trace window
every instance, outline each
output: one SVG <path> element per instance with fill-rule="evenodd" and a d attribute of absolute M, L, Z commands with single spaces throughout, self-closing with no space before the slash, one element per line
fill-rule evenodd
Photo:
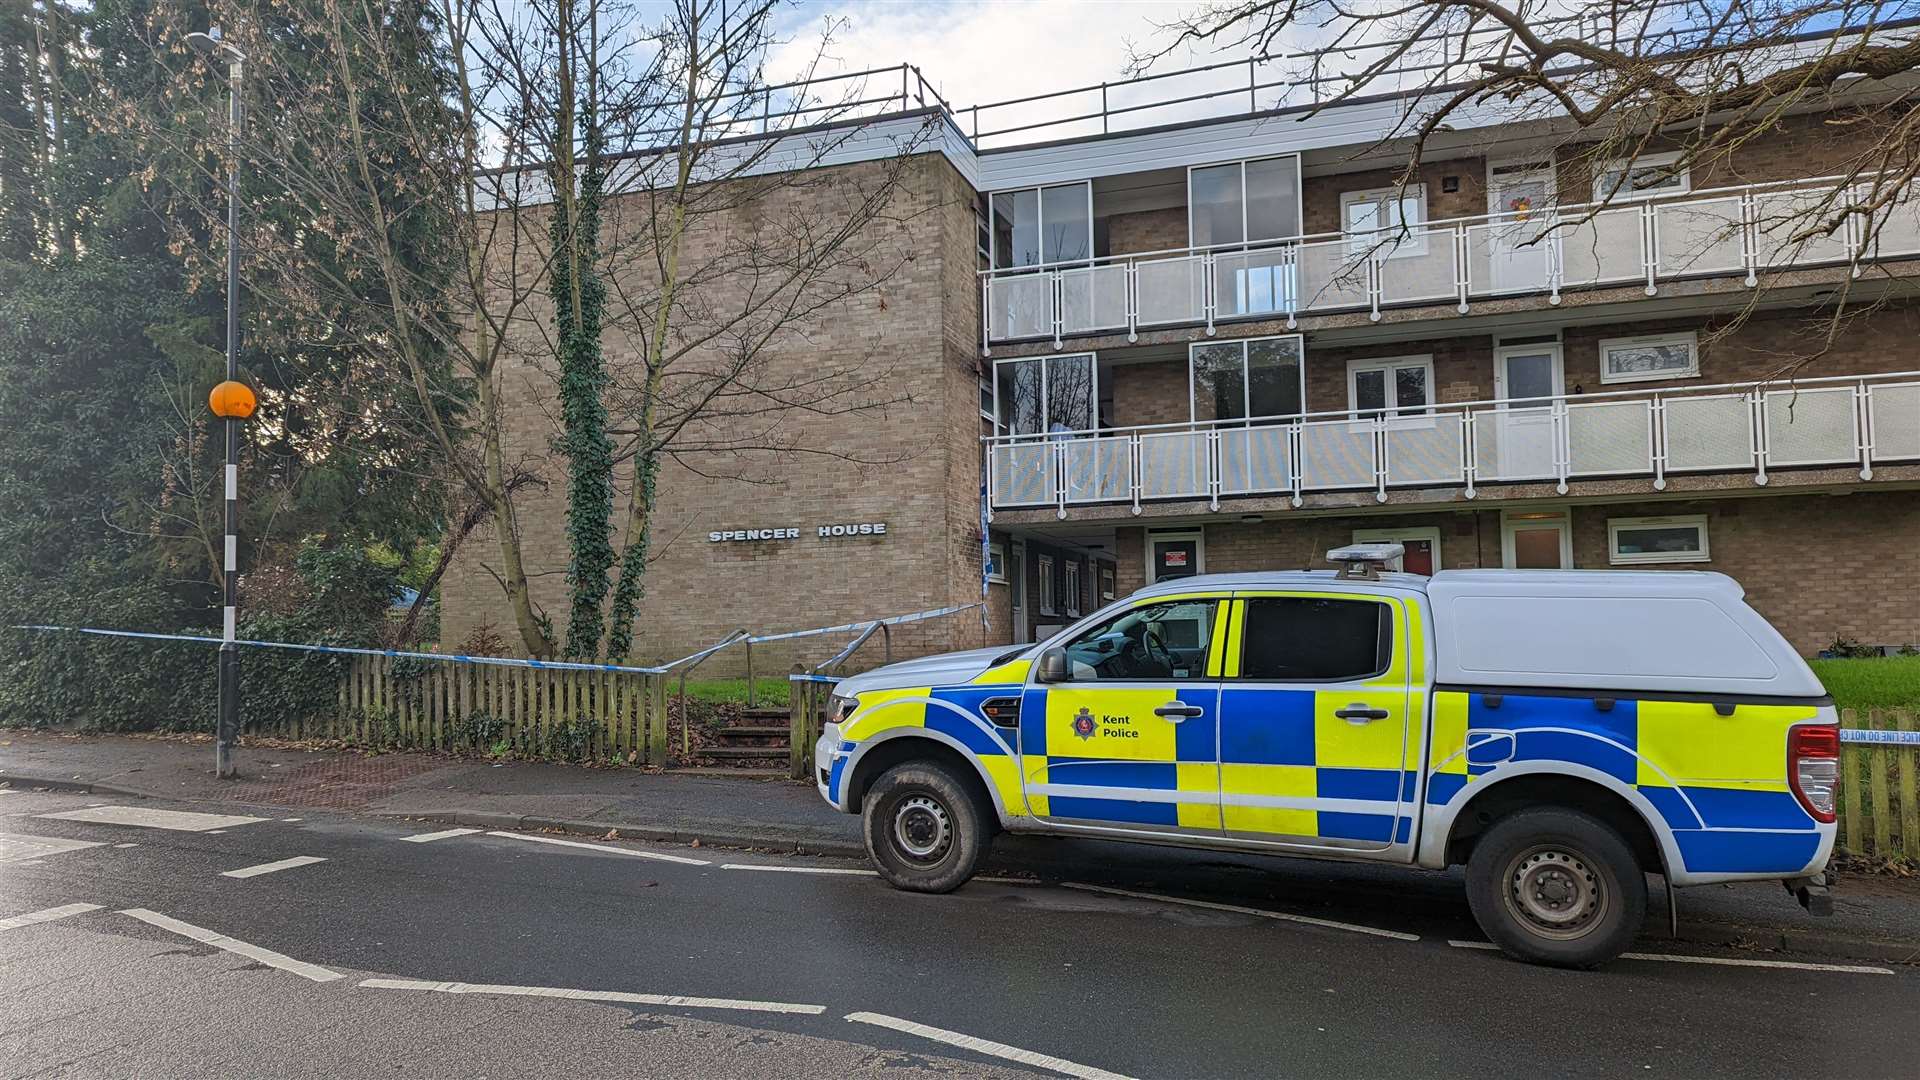
<path fill-rule="evenodd" d="M 1295 335 L 1230 342 L 1191 344 L 1190 349 L 1190 419 L 1197 420 L 1297 416 L 1303 412 L 1305 391 L 1302 337 Z"/>
<path fill-rule="evenodd" d="M 1390 569 L 1430 576 L 1441 568 L 1441 531 L 1434 526 L 1396 529 L 1357 529 L 1352 532 L 1352 543 L 1392 542 L 1403 544 L 1404 554 Z"/>
<path fill-rule="evenodd" d="M 1562 509 L 1502 511 L 1502 560 L 1505 569 L 1571 569 L 1572 565 L 1570 511 Z"/>
<path fill-rule="evenodd" d="M 1350 363 L 1348 372 L 1349 406 L 1357 418 L 1370 419 L 1384 415 L 1424 414 L 1432 402 L 1433 367 L 1430 355 L 1360 360 Z"/>
<path fill-rule="evenodd" d="M 1089 260 L 1093 257 L 1091 183 L 1082 182 L 993 193 L 991 200 L 992 226 L 990 240 L 993 267 L 1000 269 Z"/>
<path fill-rule="evenodd" d="M 1703 515 L 1608 519 L 1609 560 L 1614 564 L 1693 562 L 1709 561 L 1707 518 Z"/>
<path fill-rule="evenodd" d="M 1629 162 L 1614 162 L 1601 165 L 1594 170 L 1593 201 L 1642 199 L 1666 195 L 1683 194 L 1691 190 L 1689 172 L 1685 167 L 1674 168 L 1681 155 L 1677 152 L 1641 156 Z"/>
<path fill-rule="evenodd" d="M 1427 221 L 1424 184 L 1413 184 L 1408 186 L 1344 193 L 1341 197 L 1343 229 L 1352 239 L 1349 244 L 1349 255 L 1360 256 L 1379 249 L 1380 256 L 1388 258 L 1426 254 L 1426 241 L 1424 233 L 1406 231 L 1417 229 Z"/>
<path fill-rule="evenodd" d="M 1379 601 L 1297 597 L 1252 598 L 1245 602 L 1246 625 L 1240 671 L 1241 678 L 1252 680 L 1326 682 L 1368 678 L 1382 673 L 1390 664 L 1392 640 L 1391 607 Z"/>
<path fill-rule="evenodd" d="M 1037 358 L 1001 360 L 995 362 L 996 415 L 1008 434 L 1021 435 L 1093 430 L 1096 425 L 1096 410 L 1099 397 L 1095 356 L 1089 353 Z"/>
<path fill-rule="evenodd" d="M 1053 615 L 1057 613 L 1055 601 L 1054 560 L 1051 555 L 1038 555 L 1036 559 L 1039 588 L 1039 609 L 1042 614 Z"/>
<path fill-rule="evenodd" d="M 1107 602 L 1115 599 L 1116 592 L 1115 577 L 1116 570 L 1112 565 L 1100 564 L 1096 571 L 1099 590 L 1099 595 L 1097 599 L 1101 602 Z"/>
<path fill-rule="evenodd" d="M 1077 561 L 1069 561 L 1064 564 L 1064 585 L 1063 589 L 1067 615 L 1077 617 L 1081 612 L 1081 564 Z"/>
<path fill-rule="evenodd" d="M 1006 573 L 1007 566 L 1005 546 L 1004 542 L 995 541 L 988 544 L 988 563 L 984 570 L 986 581 L 1004 584 L 1009 580 Z"/>
<path fill-rule="evenodd" d="M 1074 681 L 1127 680 L 1180 680 L 1204 678 L 1213 629 L 1216 600 L 1179 600 L 1149 604 L 1130 609 L 1082 633 L 1065 647 L 1068 675 Z"/>
<path fill-rule="evenodd" d="M 1190 245 L 1196 247 L 1264 241 L 1292 237 L 1301 234 L 1298 158 L 1288 157 L 1189 168 Z"/>
<path fill-rule="evenodd" d="M 1149 532 L 1146 546 L 1146 568 L 1147 580 L 1152 583 L 1204 573 L 1204 533 L 1199 531 L 1180 531 L 1176 532 Z"/>
<path fill-rule="evenodd" d="M 1696 333 L 1688 332 L 1660 336 L 1608 339 L 1599 342 L 1602 383 L 1613 383 L 1696 377 L 1700 374 Z"/>

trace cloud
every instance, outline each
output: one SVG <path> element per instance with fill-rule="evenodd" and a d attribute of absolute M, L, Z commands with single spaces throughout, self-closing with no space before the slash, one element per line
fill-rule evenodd
<path fill-rule="evenodd" d="M 783 27 L 789 40 L 769 58 L 769 74 L 777 78 L 793 77 L 813 61 L 826 26 L 834 27 L 818 70 L 821 75 L 909 63 L 918 66 L 932 87 L 956 108 L 1124 80 L 1133 52 L 1160 48 L 1174 37 L 1164 27 L 1195 6 L 1185 0 L 921 0 L 917 2 L 879 2 L 875 0 L 814 0 L 798 5 Z M 1169 70 L 1246 54 L 1181 51 L 1158 63 L 1155 70 Z M 1033 108 L 1009 107 L 981 117 L 984 126 L 1012 126 L 1042 115 Z M 1053 117 L 1098 108 L 1098 91 L 1049 106 Z M 1039 132 L 1040 137 L 1073 132 Z"/>

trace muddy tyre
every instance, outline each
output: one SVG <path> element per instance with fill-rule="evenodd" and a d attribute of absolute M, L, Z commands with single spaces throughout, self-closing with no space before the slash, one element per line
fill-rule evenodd
<path fill-rule="evenodd" d="M 1632 944 L 1644 921 L 1647 901 L 1645 876 L 1627 841 L 1613 828 L 1592 816 L 1572 809 L 1546 808 L 1521 811 L 1498 821 L 1476 842 L 1467 864 L 1467 892 L 1474 917 L 1488 938 L 1511 956 L 1534 963 L 1573 968 L 1592 968 L 1616 957 Z"/>
<path fill-rule="evenodd" d="M 867 851 L 883 879 L 898 889 L 942 894 L 963 885 L 973 874 L 989 843 L 994 821 L 970 786 L 943 764 L 935 762 L 907 762 L 890 769 L 876 781 L 864 800 L 863 831 Z"/>

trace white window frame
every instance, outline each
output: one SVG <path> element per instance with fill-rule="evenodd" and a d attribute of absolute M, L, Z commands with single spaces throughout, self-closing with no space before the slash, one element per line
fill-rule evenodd
<path fill-rule="evenodd" d="M 1407 407 L 1387 403 L 1381 415 L 1389 419 L 1404 416 L 1430 415 L 1435 405 L 1435 374 L 1432 354 L 1417 354 L 1404 356 L 1356 359 L 1348 362 L 1346 382 L 1350 417 L 1359 420 L 1372 419 L 1361 414 L 1372 411 L 1359 409 L 1357 402 L 1357 374 L 1363 371 L 1380 370 L 1389 374 L 1386 380 L 1387 402 L 1394 401 L 1393 393 L 1396 383 L 1391 377 L 1393 371 L 1406 367 L 1421 366 L 1425 368 L 1427 398 L 1423 406 Z"/>
<path fill-rule="evenodd" d="M 1703 514 L 1607 519 L 1609 564 L 1619 565 L 1656 564 L 1710 561 L 1710 548 L 1708 518 Z M 1618 534 L 1624 530 L 1652 527 L 1690 527 L 1697 527 L 1699 542 L 1697 551 L 1677 553 L 1662 552 L 1620 553 Z"/>
<path fill-rule="evenodd" d="M 1095 606 L 1097 607 L 1116 598 L 1117 586 L 1117 566 L 1111 563 L 1097 562 L 1094 570 L 1095 587 L 1098 594 Z M 1112 578 L 1112 587 L 1102 587 L 1104 583 L 1103 578 Z"/>
<path fill-rule="evenodd" d="M 1038 554 L 1035 556 L 1036 570 L 1039 583 L 1038 612 L 1043 615 L 1058 615 L 1053 574 L 1055 560 L 1051 554 Z"/>
<path fill-rule="evenodd" d="M 1249 374 L 1250 348 L 1251 343 L 1290 339 L 1294 341 L 1298 358 L 1300 413 L 1295 416 L 1306 414 L 1306 350 L 1302 333 L 1249 338 L 1236 341 L 1213 341 L 1193 342 L 1189 344 L 1188 386 L 1190 423 L 1198 423 L 1197 408 L 1195 358 L 1199 349 L 1224 345 L 1238 345 L 1242 370 L 1242 416 L 1233 418 L 1215 418 L 1211 421 L 1259 419 L 1251 413 L 1251 390 Z"/>
<path fill-rule="evenodd" d="M 1188 248 L 1196 249 L 1194 221 L 1195 202 L 1193 196 L 1192 175 L 1195 171 L 1237 165 L 1239 176 L 1239 192 L 1241 216 L 1241 241 L 1213 244 L 1211 248 L 1229 248 L 1255 245 L 1299 237 L 1304 233 L 1304 180 L 1301 160 L 1299 154 L 1281 154 L 1229 161 L 1207 163 L 1187 166 Z M 1293 232 L 1285 236 L 1253 239 L 1248 237 L 1246 166 L 1276 160 L 1291 159 L 1294 165 L 1294 197 L 1296 214 Z"/>
<path fill-rule="evenodd" d="M 1005 189 L 988 193 L 986 207 L 989 244 L 989 270 L 996 273 L 1010 273 L 1052 267 L 1090 265 L 1096 258 L 1094 251 L 1094 210 L 1091 186 L 1091 179 Z M 1088 234 L 1087 257 L 1083 260 L 1066 260 L 1055 263 L 1044 262 L 1046 224 L 1044 206 L 1044 189 L 1075 186 L 1084 188 L 1087 211 Z M 1011 266 L 1003 268 L 997 265 L 997 231 L 994 227 L 993 209 L 994 199 L 1000 194 L 1016 194 L 1023 191 L 1033 191 L 1036 197 L 1036 235 L 1039 241 L 1038 253 L 1044 261 L 1025 266 Z"/>
<path fill-rule="evenodd" d="M 1682 168 L 1671 179 L 1677 187 L 1642 190 L 1632 189 L 1626 181 L 1634 171 L 1671 165 L 1681 158 L 1679 151 L 1636 156 L 1631 159 L 1616 159 L 1596 164 L 1592 179 L 1592 199 L 1596 204 L 1610 199 L 1615 202 L 1632 201 L 1687 194 L 1691 192 L 1690 169 Z M 1626 170 L 1619 190 L 1609 195 L 1606 177 L 1610 172 Z"/>
<path fill-rule="evenodd" d="M 1561 569 L 1573 569 L 1571 509 L 1567 508 L 1545 507 L 1518 511 L 1503 510 L 1501 522 L 1502 567 L 1513 570 L 1516 562 L 1514 536 L 1515 531 L 1551 526 L 1558 529 L 1561 553 Z"/>
<path fill-rule="evenodd" d="M 1195 542 L 1195 575 L 1206 573 L 1205 545 L 1205 530 L 1170 530 L 1166 531 L 1148 531 L 1144 548 L 1144 583 L 1150 585 L 1156 582 L 1156 568 L 1154 554 L 1155 541 L 1182 541 L 1191 540 Z"/>
<path fill-rule="evenodd" d="M 1423 232 L 1429 220 L 1427 193 L 1424 182 L 1405 186 L 1343 192 L 1340 198 L 1340 231 L 1351 238 L 1349 244 L 1349 256 L 1361 256 L 1374 249 L 1377 244 L 1391 239 L 1397 234 L 1402 236 L 1386 254 L 1387 258 L 1415 257 L 1427 254 L 1427 238 Z M 1353 231 L 1348 228 L 1350 207 L 1365 202 L 1397 206 L 1408 196 L 1414 197 L 1419 220 L 1409 222 L 1403 221 L 1400 226 L 1384 225 L 1379 229 L 1363 233 Z"/>
<path fill-rule="evenodd" d="M 1003 419 L 1004 413 L 999 395 L 998 369 L 1001 364 L 1039 363 L 1041 375 L 1039 395 L 1041 431 L 1029 433 L 1019 433 L 1019 438 L 1038 439 L 1050 437 L 1056 434 L 1050 431 L 1053 419 L 1047 414 L 1050 398 L 1048 381 L 1049 361 L 1086 357 L 1091 371 L 1092 422 L 1096 433 L 1099 425 L 1100 393 L 1099 359 L 1096 352 L 1080 352 L 1000 358 L 995 360 L 991 379 L 994 395 L 994 422 L 996 436 L 1014 437 L 1009 423 Z"/>
<path fill-rule="evenodd" d="M 1065 614 L 1069 617 L 1078 617 L 1081 613 L 1080 608 L 1081 586 L 1081 561 L 1074 559 L 1065 561 L 1062 568 L 1064 577 L 1062 588 L 1064 594 Z"/>
<path fill-rule="evenodd" d="M 1400 542 L 1406 540 L 1420 540 L 1429 542 L 1431 546 L 1433 566 L 1435 573 L 1443 568 L 1442 555 L 1441 530 L 1436 527 L 1409 527 L 1386 529 L 1356 529 L 1352 531 L 1352 543 Z M 1396 557 L 1390 569 L 1399 571 L 1404 569 L 1403 560 Z"/>
<path fill-rule="evenodd" d="M 1597 344 L 1600 379 L 1603 384 L 1659 381 L 1700 377 L 1700 358 L 1697 332 L 1687 332 L 1604 339 Z M 1689 367 L 1684 370 L 1618 374 L 1611 372 L 1607 354 L 1611 348 L 1624 346 L 1645 347 L 1683 343 L 1687 347 L 1690 360 Z"/>
<path fill-rule="evenodd" d="M 991 564 L 986 577 L 987 582 L 998 584 L 1008 584 L 1006 544 L 1002 541 L 991 541 L 988 545 L 988 557 Z"/>

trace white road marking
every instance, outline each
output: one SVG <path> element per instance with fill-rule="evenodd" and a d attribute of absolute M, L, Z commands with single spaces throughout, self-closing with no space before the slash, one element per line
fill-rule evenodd
<path fill-rule="evenodd" d="M 572 847 L 690 865 L 707 866 L 712 865 L 710 861 L 660 853 L 616 847 L 602 842 L 590 842 L 574 841 L 545 836 L 499 831 L 489 831 L 487 835 Z"/>
<path fill-rule="evenodd" d="M 162 929 L 277 969 L 296 974 L 316 982 L 327 982 L 344 978 L 342 974 L 323 967 L 294 959 L 273 951 L 142 908 L 132 908 L 118 912 Z"/>
<path fill-rule="evenodd" d="M 1082 883 L 1062 882 L 1060 887 L 1128 897 L 1232 912 L 1358 933 L 1403 941 L 1417 941 L 1421 938 L 1415 934 L 1294 914 L 1180 897 L 1146 893 Z"/>
<path fill-rule="evenodd" d="M 454 828 L 441 831 L 414 835 L 400 838 L 406 842 L 423 843 L 449 838 L 478 833 L 483 830 L 471 828 Z"/>
<path fill-rule="evenodd" d="M 882 1027 L 983 1054 L 1088 1080 L 1127 1080 L 1122 1075 L 1055 1057 L 887 1015 L 867 1012 L 854 1012 L 844 1018 L 849 1021 Z"/>
<path fill-rule="evenodd" d="M 878 872 L 870 869 L 800 866 L 759 864 L 722 864 L 720 870 L 734 870 L 858 876 L 878 876 Z"/>
<path fill-rule="evenodd" d="M 295 823 L 303 821 L 303 818 L 297 817 L 293 817 L 289 818 L 284 818 L 280 821 L 287 823 Z"/>
<path fill-rule="evenodd" d="M 36 911 L 0 920 L 0 931 L 8 930 L 99 910 L 101 905 L 82 903 L 75 903 Z"/>
<path fill-rule="evenodd" d="M 1712 957 L 1691 955 L 1624 952 L 1618 959 L 1723 966 L 1777 969 L 1856 974 L 1894 975 L 1894 971 L 1882 967 L 1859 965 L 1845 965 L 1753 959 Z M 1498 950 L 1498 946 L 1493 943 L 1467 940 L 1449 940 L 1447 944 L 1456 948 L 1482 950 Z"/>
<path fill-rule="evenodd" d="M 113 845 L 116 849 L 124 849 L 133 848 L 139 846 L 137 843 L 131 842 L 126 842 Z"/>
<path fill-rule="evenodd" d="M 0 864 L 20 863 L 70 851 L 102 846 L 105 842 L 74 840 L 62 838 L 0 833 Z"/>
<path fill-rule="evenodd" d="M 230 871 L 222 872 L 221 876 L 244 879 L 284 870 L 326 861 L 324 857 L 298 856 L 273 862 L 256 865 Z"/>
<path fill-rule="evenodd" d="M 200 813 L 125 806 L 106 805 L 78 810 L 40 815 L 40 818 L 196 832 L 215 832 L 224 828 L 260 822 L 266 819 L 256 817 Z"/>
<path fill-rule="evenodd" d="M 424 991 L 454 994 L 483 994 L 540 997 L 613 1003 L 694 1008 L 707 1008 L 808 1015 L 818 1015 L 825 1012 L 824 1006 L 778 1002 L 586 990 L 551 987 L 373 978 L 356 984 L 365 988 Z"/>

